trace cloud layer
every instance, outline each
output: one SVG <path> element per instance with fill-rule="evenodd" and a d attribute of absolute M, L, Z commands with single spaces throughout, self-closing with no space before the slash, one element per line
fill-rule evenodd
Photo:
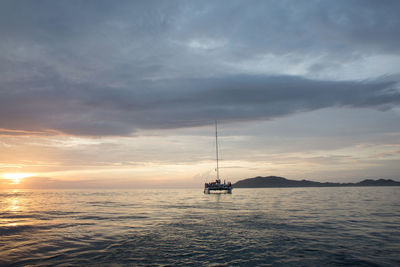
<path fill-rule="evenodd" d="M 226 121 L 267 120 L 295 113 L 331 107 L 349 107 L 385 110 L 399 105 L 398 72 L 400 65 L 400 3 L 396 1 L 254 1 L 250 3 L 243 1 L 178 1 L 152 2 L 120 1 L 116 4 L 106 1 L 89 2 L 85 1 L 43 1 L 39 3 L 30 1 L 3 1 L 0 5 L 0 50 L 0 127 L 5 134 L 30 134 L 57 133 L 98 136 L 109 135 L 130 135 L 140 129 L 174 128 L 208 124 L 216 119 Z M 361 82 L 357 67 L 351 67 L 372 58 L 377 65 L 368 64 Z M 388 56 L 393 59 L 390 68 L 383 63 Z M 339 79 L 342 73 L 356 77 L 352 79 Z M 391 75 L 389 79 L 378 78 L 387 74 Z"/>
<path fill-rule="evenodd" d="M 0 123 L 3 128 L 23 130 L 27 132 L 34 131 L 40 133 L 47 130 L 77 135 L 129 135 L 139 129 L 174 128 L 210 124 L 214 119 L 223 121 L 266 120 L 298 112 L 310 111 L 330 107 L 346 107 L 369 108 L 385 110 L 400 104 L 400 93 L 396 88 L 396 83 L 388 81 L 361 82 L 347 81 L 326 81 L 312 80 L 294 76 L 268 76 L 238 75 L 214 78 L 144 81 L 130 88 L 95 87 L 89 84 L 72 84 L 58 79 L 39 81 L 30 88 L 19 89 L 18 84 L 10 84 L 8 88 L 0 92 Z"/>

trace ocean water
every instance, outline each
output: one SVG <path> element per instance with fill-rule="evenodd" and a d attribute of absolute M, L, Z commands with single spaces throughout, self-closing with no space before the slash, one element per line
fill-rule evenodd
<path fill-rule="evenodd" d="M 234 189 L 232 195 L 204 195 L 201 189 L 117 190 L 57 190 L 53 191 L 29 190 L 0 190 L 0 265 L 63 265 L 67 266 L 108 265 L 139 266 L 143 265 L 242 266 L 270 265 L 308 266 L 312 265 L 323 266 L 400 266 L 400 187 L 351 187 L 345 188 L 292 188 L 270 189 Z"/>

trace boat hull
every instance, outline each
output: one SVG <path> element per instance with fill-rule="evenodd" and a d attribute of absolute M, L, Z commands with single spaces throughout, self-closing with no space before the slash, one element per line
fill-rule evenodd
<path fill-rule="evenodd" d="M 204 194 L 219 193 L 224 193 L 231 194 L 232 192 L 232 188 L 204 188 Z"/>

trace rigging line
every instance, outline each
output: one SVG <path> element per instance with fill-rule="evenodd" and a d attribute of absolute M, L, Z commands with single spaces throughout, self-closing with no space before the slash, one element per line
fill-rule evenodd
<path fill-rule="evenodd" d="M 215 131 L 216 137 L 216 155 L 217 167 L 216 171 L 217 169 L 217 180 L 219 180 L 219 162 L 218 147 L 218 138 L 217 125 L 217 121 L 215 121 L 215 127 L 216 133 Z"/>

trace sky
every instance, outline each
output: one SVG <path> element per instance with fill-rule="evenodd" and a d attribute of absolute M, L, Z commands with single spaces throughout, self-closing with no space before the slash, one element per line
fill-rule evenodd
<path fill-rule="evenodd" d="M 182 187 L 199 186 L 215 177 L 215 156 L 214 121 L 218 120 L 222 178 L 234 182 L 244 178 L 274 175 L 294 179 L 308 179 L 318 181 L 347 182 L 381 178 L 400 180 L 400 1 L 339 0 L 335 1 L 294 0 L 264 1 L 77 1 L 5 1 L 0 2 L 0 182 L 0 188 L 100 188 Z"/>

